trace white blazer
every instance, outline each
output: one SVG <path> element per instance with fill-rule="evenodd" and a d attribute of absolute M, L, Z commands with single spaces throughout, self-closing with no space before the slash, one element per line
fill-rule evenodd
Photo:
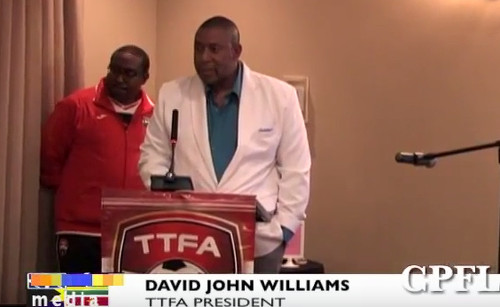
<path fill-rule="evenodd" d="M 255 257 L 262 256 L 272 251 L 282 243 L 282 226 L 294 231 L 301 221 L 305 219 L 305 211 L 309 200 L 311 159 L 307 134 L 296 91 L 291 85 L 277 79 L 254 72 L 244 65 L 242 87 L 239 105 L 238 144 L 235 154 L 219 182 L 217 181 L 212 161 L 208 133 L 205 87 L 197 75 L 168 82 L 162 85 L 152 118 L 149 123 L 146 136 L 141 148 L 139 167 L 141 177 L 146 186 L 150 188 L 150 175 L 163 175 L 168 171 L 171 154 L 171 147 L 169 141 L 173 108 L 179 110 L 178 135 L 175 157 L 175 173 L 180 176 L 191 176 L 196 191 L 256 195 L 258 201 L 270 212 L 275 214 L 270 223 L 257 223 L 256 228 Z"/>

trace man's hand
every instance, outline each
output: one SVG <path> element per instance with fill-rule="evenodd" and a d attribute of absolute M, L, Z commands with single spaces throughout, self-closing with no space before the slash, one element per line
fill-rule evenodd
<path fill-rule="evenodd" d="M 291 240 L 294 235 L 294 232 L 283 226 L 281 226 L 283 234 L 283 240 L 286 244 L 287 243 Z"/>

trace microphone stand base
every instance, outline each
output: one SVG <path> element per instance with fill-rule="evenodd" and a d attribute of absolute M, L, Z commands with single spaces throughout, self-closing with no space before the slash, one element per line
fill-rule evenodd
<path fill-rule="evenodd" d="M 164 175 L 152 175 L 151 178 L 151 191 L 171 191 L 188 190 L 192 190 L 194 189 L 192 181 L 190 177 L 182 176 L 178 176 L 168 177 Z"/>

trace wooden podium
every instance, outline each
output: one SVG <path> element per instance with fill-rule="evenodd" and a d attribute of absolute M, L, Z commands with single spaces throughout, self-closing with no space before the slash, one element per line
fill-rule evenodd
<path fill-rule="evenodd" d="M 104 190 L 102 197 L 102 271 L 120 273 L 253 273 L 254 247 L 256 215 L 256 200 L 255 196 L 224 194 L 213 194 L 188 191 L 168 192 L 117 190 Z"/>

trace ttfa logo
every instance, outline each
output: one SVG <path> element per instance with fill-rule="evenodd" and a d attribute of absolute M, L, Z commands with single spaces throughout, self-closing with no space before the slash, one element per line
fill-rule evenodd
<path fill-rule="evenodd" d="M 430 292 L 434 293 L 445 292 L 446 289 L 458 292 L 469 292 L 472 290 L 479 292 L 500 292 L 500 282 L 496 280 L 490 284 L 488 270 L 490 266 L 478 266 L 464 265 L 449 267 L 451 266 L 438 265 L 424 266 L 410 265 L 402 272 L 403 280 L 403 286 L 407 291 L 415 293 L 426 293 Z"/>
<path fill-rule="evenodd" d="M 241 239 L 238 225 L 232 221 L 198 212 L 180 211 L 159 211 L 126 220 L 119 224 L 117 238 L 114 244 L 115 270 L 119 272 L 140 273 L 163 272 L 176 270 L 191 266 L 192 270 L 210 273 L 241 273 L 243 260 Z"/>

